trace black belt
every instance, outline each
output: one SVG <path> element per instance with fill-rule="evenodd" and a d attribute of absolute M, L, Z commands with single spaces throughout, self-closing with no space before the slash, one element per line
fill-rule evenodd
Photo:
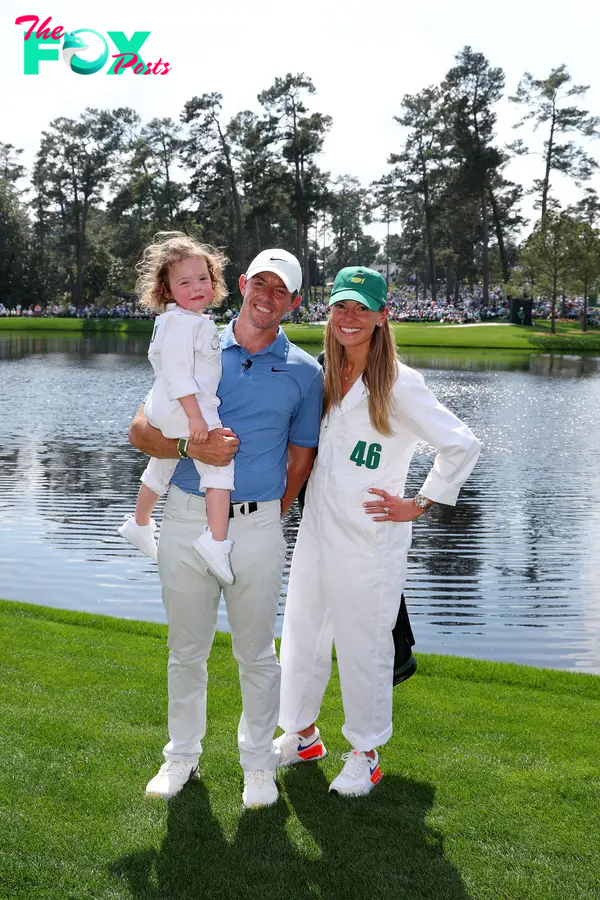
<path fill-rule="evenodd" d="M 242 515 L 251 514 L 257 511 L 258 507 L 258 503 L 255 501 L 249 501 L 251 502 L 235 503 L 230 503 L 229 512 L 229 517 L 230 519 L 234 517 L 235 513 L 234 507 L 239 507 L 239 511 Z"/>

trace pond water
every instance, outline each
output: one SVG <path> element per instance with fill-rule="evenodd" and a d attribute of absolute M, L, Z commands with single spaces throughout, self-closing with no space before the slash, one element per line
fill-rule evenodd
<path fill-rule="evenodd" d="M 455 509 L 437 506 L 415 524 L 406 595 L 419 650 L 600 673 L 600 358 L 488 352 L 420 351 L 403 353 L 404 361 L 422 371 L 437 396 L 471 426 L 484 444 L 482 456 Z M 153 380 L 147 354 L 148 335 L 127 338 L 0 334 L 0 597 L 133 618 L 165 621 L 156 566 L 120 539 L 115 532 L 124 515 L 132 511 L 145 459 L 127 444 L 127 426 Z M 431 448 L 419 444 L 409 476 L 408 492 L 419 488 L 434 458 Z M 285 521 L 289 565 L 298 522 L 295 508 Z M 286 570 L 283 580 L 281 614 L 285 603 Z M 219 626 L 226 629 L 225 611 L 220 612 Z"/>

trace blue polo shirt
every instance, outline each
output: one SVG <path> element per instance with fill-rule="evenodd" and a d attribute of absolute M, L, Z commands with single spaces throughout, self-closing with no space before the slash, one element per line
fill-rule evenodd
<path fill-rule="evenodd" d="M 235 459 L 235 488 L 231 496 L 232 501 L 267 501 L 281 498 L 285 491 L 288 443 L 307 448 L 317 447 L 322 409 L 323 387 L 323 373 L 318 361 L 289 341 L 281 327 L 272 344 L 257 353 L 251 354 L 236 342 L 234 333 L 235 319 L 221 333 L 222 375 L 217 394 L 221 401 L 219 414 L 224 426 L 231 428 L 241 441 Z M 199 494 L 199 475 L 191 459 L 179 461 L 171 482 L 185 492 Z"/>

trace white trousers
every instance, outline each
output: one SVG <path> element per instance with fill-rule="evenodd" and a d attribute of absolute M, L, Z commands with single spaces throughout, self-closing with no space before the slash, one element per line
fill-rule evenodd
<path fill-rule="evenodd" d="M 243 770 L 275 769 L 277 760 L 273 742 L 279 707 L 280 669 L 275 650 L 274 631 L 281 587 L 286 545 L 280 521 L 280 501 L 261 502 L 255 513 L 236 516 L 230 520 L 228 535 L 234 542 L 231 561 L 236 583 L 223 589 L 232 640 L 233 654 L 238 664 L 243 710 L 238 729 L 240 760 Z M 165 505 L 158 551 L 159 572 L 168 622 L 168 691 L 169 695 L 168 722 L 170 739 L 163 751 L 166 760 L 196 761 L 201 753 L 206 727 L 207 662 L 214 635 L 221 589 L 191 545 L 207 519 L 204 499 L 172 487 Z"/>
<path fill-rule="evenodd" d="M 397 617 L 406 575 L 407 554 L 411 539 L 410 523 L 374 523 L 364 512 L 361 502 L 372 498 L 369 494 L 352 497 L 331 488 L 323 474 L 315 470 L 309 482 L 306 505 L 291 566 L 280 655 L 282 671 L 280 726 L 289 733 L 303 730 L 317 720 L 323 696 L 331 674 L 332 646 L 335 642 L 345 721 L 341 732 L 356 750 L 367 751 L 385 743 L 392 735 L 392 689 L 394 650 L 392 631 Z"/>
<path fill-rule="evenodd" d="M 163 496 L 168 489 L 179 459 L 165 459 L 151 458 L 140 479 L 147 487 L 159 496 Z M 220 488 L 232 491 L 234 487 L 234 465 L 233 461 L 226 466 L 221 467 L 205 464 L 197 460 L 193 460 L 196 469 L 200 477 L 200 491 L 209 488 Z"/>

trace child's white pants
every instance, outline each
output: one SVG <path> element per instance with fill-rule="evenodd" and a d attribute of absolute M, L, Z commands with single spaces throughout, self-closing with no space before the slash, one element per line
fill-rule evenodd
<path fill-rule="evenodd" d="M 151 490 L 160 496 L 165 494 L 169 486 L 172 477 L 179 460 L 175 459 L 162 459 L 152 458 L 141 476 L 141 481 Z M 200 476 L 200 491 L 209 488 L 220 488 L 232 491 L 234 487 L 234 462 L 222 467 L 205 464 L 197 460 L 193 460 L 196 469 Z"/>

